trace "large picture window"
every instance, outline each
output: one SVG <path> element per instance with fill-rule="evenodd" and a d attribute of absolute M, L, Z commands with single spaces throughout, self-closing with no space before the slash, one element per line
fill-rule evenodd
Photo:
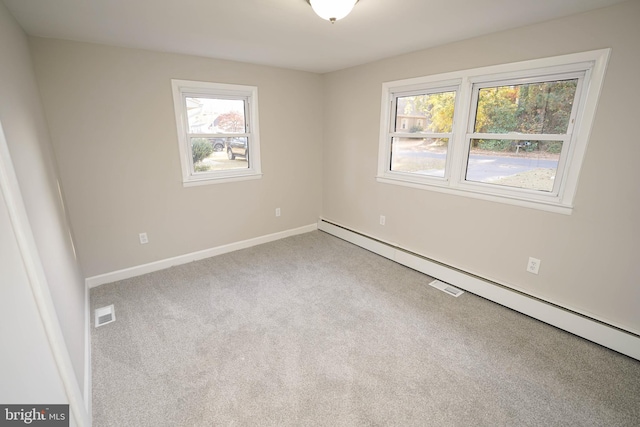
<path fill-rule="evenodd" d="M 258 131 L 257 92 L 256 87 L 178 80 L 172 80 L 173 95 L 184 185 L 197 185 L 245 179 L 260 178 L 260 155 Z"/>
<path fill-rule="evenodd" d="M 571 213 L 577 181 L 602 83 L 609 50 L 596 51 L 386 83 L 383 87 L 378 181 L 452 193 L 565 213 Z"/>

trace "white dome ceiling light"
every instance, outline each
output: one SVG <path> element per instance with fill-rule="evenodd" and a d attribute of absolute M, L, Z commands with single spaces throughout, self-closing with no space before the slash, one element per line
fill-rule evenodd
<path fill-rule="evenodd" d="M 355 5 L 360 0 L 306 0 L 311 6 L 316 14 L 323 19 L 330 21 L 332 23 L 345 17 L 349 14 Z"/>

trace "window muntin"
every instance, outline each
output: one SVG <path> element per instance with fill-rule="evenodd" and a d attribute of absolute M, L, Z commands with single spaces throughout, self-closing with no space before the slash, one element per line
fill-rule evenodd
<path fill-rule="evenodd" d="M 197 185 L 230 181 L 242 179 L 254 179 L 261 177 L 259 143 L 257 117 L 257 87 L 213 83 L 172 80 L 173 92 L 184 185 Z"/>
<path fill-rule="evenodd" d="M 451 137 L 456 91 L 449 88 L 435 88 L 428 91 L 412 92 L 394 94 L 393 103 L 394 118 L 392 132 L 388 133 L 391 141 L 390 170 L 396 172 L 444 178 L 446 167 L 448 143 Z"/>
<path fill-rule="evenodd" d="M 610 48 L 594 51 L 459 71 L 392 82 L 383 83 L 378 171 L 377 181 L 385 183 L 409 186 L 567 214 L 571 213 L 579 175 L 605 74 Z M 416 128 L 412 133 L 409 117 L 400 117 L 397 99 L 406 96 L 443 92 L 445 87 L 456 92 L 452 130 L 443 135 L 427 131 L 426 139 L 447 138 L 447 150 L 444 168 L 412 164 L 407 159 L 407 146 L 411 146 L 415 158 L 419 139 L 426 136 Z M 487 115 L 499 113 L 500 121 L 487 122 Z M 496 95 L 504 95 L 498 104 L 490 102 Z M 526 161 L 522 164 L 514 164 L 513 158 Z M 493 158 L 479 157 L 490 154 Z"/>

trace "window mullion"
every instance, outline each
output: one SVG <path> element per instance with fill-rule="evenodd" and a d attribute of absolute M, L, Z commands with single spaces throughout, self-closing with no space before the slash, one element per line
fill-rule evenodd
<path fill-rule="evenodd" d="M 447 167 L 449 171 L 446 176 L 451 187 L 458 187 L 463 180 L 463 167 L 466 163 L 466 159 L 468 155 L 468 145 L 465 139 L 465 136 L 468 126 L 472 93 L 471 84 L 468 78 L 464 77 L 461 82 L 454 109 L 454 119 L 452 132 L 453 134 L 449 144 L 449 157 Z"/>

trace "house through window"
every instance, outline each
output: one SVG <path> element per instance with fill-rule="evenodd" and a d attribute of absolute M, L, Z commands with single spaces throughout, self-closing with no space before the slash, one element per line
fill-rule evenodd
<path fill-rule="evenodd" d="M 172 80 L 176 120 L 184 185 L 225 182 L 242 179 L 260 178 L 260 157 L 257 114 L 257 88 L 246 86 L 176 80 Z"/>

